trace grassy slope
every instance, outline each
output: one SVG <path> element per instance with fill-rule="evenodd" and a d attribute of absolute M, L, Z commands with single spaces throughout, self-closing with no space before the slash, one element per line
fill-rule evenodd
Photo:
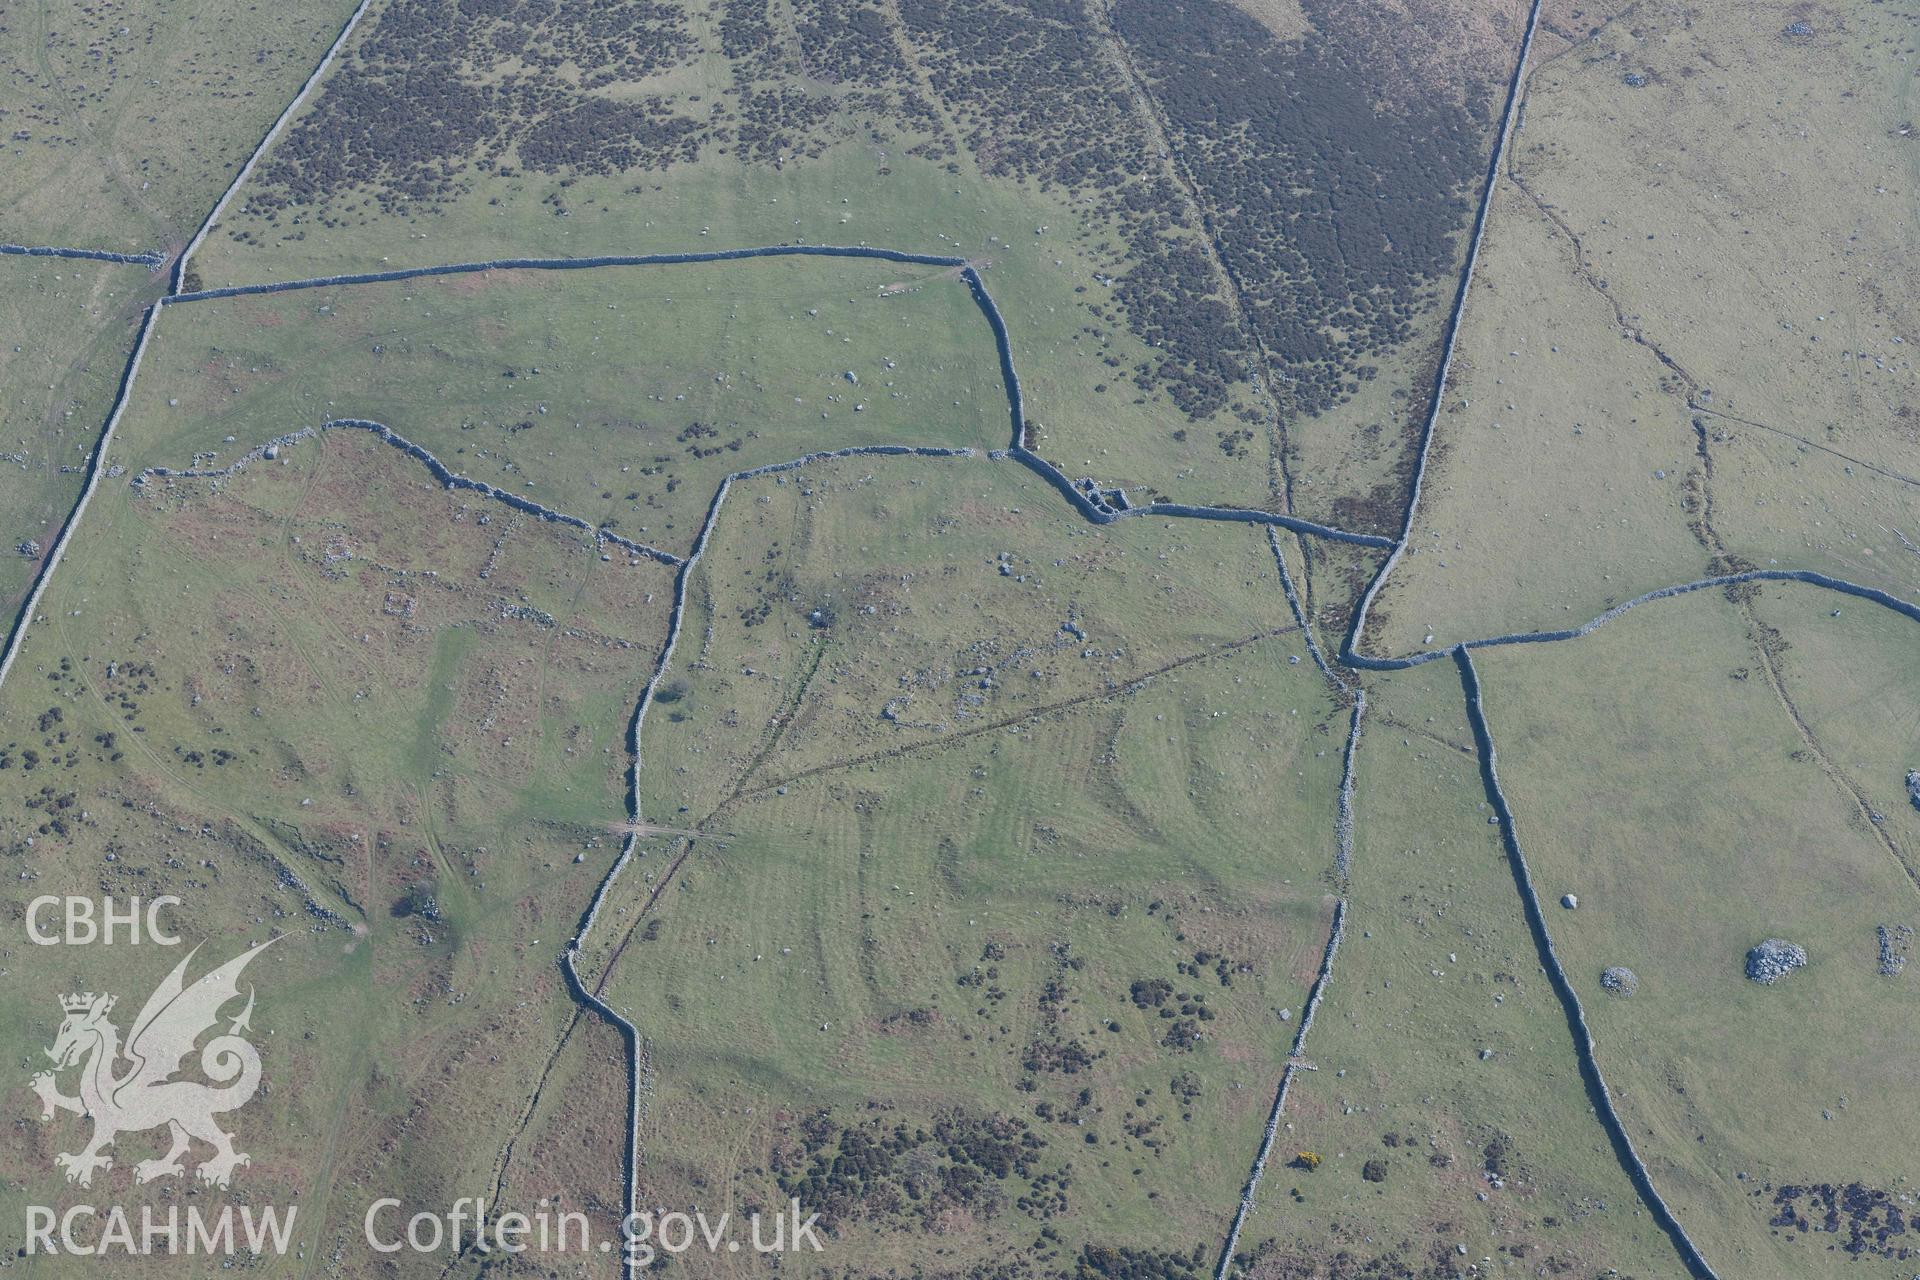
<path fill-rule="evenodd" d="M 4 695 L 13 764 L 0 774 L 0 808 L 19 881 L 5 910 L 15 915 L 36 892 L 179 893 L 184 935 L 211 938 L 210 958 L 282 930 L 290 934 L 257 968 L 270 1091 L 235 1119 L 254 1162 L 243 1182 L 253 1202 L 299 1203 L 306 1256 L 359 1251 L 363 1205 L 393 1190 L 438 1199 L 488 1187 L 535 1078 L 571 1013 L 556 966 L 557 952 L 613 850 L 620 809 L 619 728 L 662 632 L 668 573 L 661 565 L 604 564 L 582 538 L 468 508 L 372 440 L 337 436 L 209 492 L 159 497 L 106 489 L 53 590 Z M 57 990 L 108 988 L 134 1001 L 172 956 L 76 951 L 31 953 L 18 937 L 5 943 L 5 965 L 43 975 L 32 998 L 9 1001 L 8 1033 L 24 1046 L 51 1041 Z M 152 1139 L 128 1136 L 104 1188 L 66 1189 L 49 1163 L 81 1130 L 19 1127 L 8 1145 L 22 1178 L 9 1199 L 59 1205 L 90 1195 L 138 1203 L 166 1190 L 130 1191 L 127 1170 Z M 569 1180 L 572 1203 L 617 1204 L 617 1171 L 603 1167 Z M 391 909 L 415 885 L 430 886 L 440 918 L 401 917 Z M 343 922 L 316 925 L 293 876 Z M 553 627 L 506 615 L 517 604 L 554 613 Z M 26 807 L 45 783 L 68 808 Z M 23 1116 L 29 1101 L 21 1081 L 8 1091 Z M 36 718 L 53 707 L 62 715 L 43 735 Z M 43 753 L 37 769 L 24 770 L 27 746 Z M 57 812 L 67 832 L 35 827 Z"/>
<path fill-rule="evenodd" d="M 1640 6 L 1578 46 L 1543 37 L 1513 158 L 1525 190 L 1502 181 L 1416 528 L 1417 545 L 1446 553 L 1409 559 L 1386 594 L 1382 646 L 1404 651 L 1431 630 L 1439 642 L 1582 619 L 1640 590 L 1701 575 L 1709 555 L 1691 529 L 1702 514 L 1729 555 L 1748 563 L 1806 566 L 1910 595 L 1920 576 L 1890 529 L 1913 535 L 1916 490 L 1863 464 L 1920 476 L 1911 463 L 1916 307 L 1903 261 L 1911 256 L 1914 161 L 1896 129 L 1910 115 L 1911 79 L 1896 56 L 1904 35 L 1878 10 L 1844 23 L 1817 23 L 1813 40 L 1783 39 L 1793 7 L 1716 4 L 1688 11 Z M 1708 479 L 1688 397 L 1858 459 L 1861 464 L 1733 418 L 1699 416 L 1714 466 Z M 1621 332 L 1621 321 L 1680 365 L 1683 378 Z M 1651 77 L 1643 89 L 1623 83 L 1626 73 Z"/>
<path fill-rule="evenodd" d="M 693 583 L 693 601 L 673 680 L 685 696 L 648 722 L 643 811 L 662 821 L 682 803 L 703 814 L 727 796 L 839 760 L 929 745 L 1108 690 L 1218 648 L 1291 626 L 1267 546 L 1255 532 L 1196 523 L 1137 520 L 1102 529 L 1089 526 L 1029 472 L 1000 464 L 863 459 L 737 487 Z M 815 609 L 836 620 L 824 633 L 809 625 Z M 741 615 L 764 607 L 768 620 L 744 626 Z M 782 716 L 779 734 L 767 734 L 763 721 Z M 726 708 L 737 723 L 715 720 Z"/>
<path fill-rule="evenodd" d="M 117 388 L 138 321 L 138 306 L 156 290 L 141 268 L 62 260 L 0 258 L 0 448 L 10 456 L 0 467 L 0 536 L 6 552 L 0 556 L 0 599 L 8 610 L 26 592 L 40 559 L 14 555 L 13 548 L 30 539 L 47 550 L 80 488 L 79 467 Z"/>
<path fill-rule="evenodd" d="M 1394 653 L 1465 640 L 1512 630 L 1569 626 L 1617 601 L 1708 573 L 1707 554 L 1688 530 L 1684 503 L 1694 444 L 1684 404 L 1660 391 L 1658 361 L 1614 330 L 1606 302 L 1572 275 L 1565 245 L 1526 197 L 1506 183 L 1496 196 L 1421 499 L 1412 528 L 1410 552 L 1395 569 L 1374 616 L 1377 649 Z"/>
<path fill-rule="evenodd" d="M 130 252 L 182 247 L 273 120 L 316 65 L 354 5 L 346 0 L 287 7 L 219 0 L 174 0 L 166 5 L 86 7 L 37 1 L 13 7 L 0 27 L 0 112 L 8 179 L 0 195 L 0 237 L 15 243 L 67 245 Z"/>
<path fill-rule="evenodd" d="M 226 300 L 169 309 L 136 391 L 135 408 L 148 426 L 118 454 L 127 464 L 185 466 L 199 450 L 233 455 L 276 436 L 336 417 L 373 418 L 428 448 L 455 470 L 684 555 L 722 475 L 844 444 L 895 443 L 1002 448 L 1011 428 L 990 332 L 962 283 L 945 271 L 872 263 L 771 260 L 569 273 L 514 272 Z"/>
<path fill-rule="evenodd" d="M 1575 1274 L 1667 1275 L 1677 1271 L 1671 1249 L 1643 1211 L 1587 1105 L 1560 1007 L 1542 973 L 1486 803 L 1456 673 L 1449 663 L 1389 676 L 1370 690 L 1355 793 L 1356 849 L 1347 927 L 1332 986 L 1309 1038 L 1305 1055 L 1319 1070 L 1298 1075 L 1261 1195 L 1242 1235 L 1241 1264 L 1251 1276 L 1336 1275 L 1334 1256 L 1393 1267 L 1451 1269 L 1492 1257 L 1492 1274 L 1527 1274 L 1571 1264 Z M 1286 1166 L 1303 1150 L 1323 1157 L 1315 1171 Z M 1385 1161 L 1382 1181 L 1362 1177 L 1366 1161 Z"/>
<path fill-rule="evenodd" d="M 1839 1274 L 1848 1255 L 1826 1251 L 1827 1237 L 1796 1243 L 1767 1232 L 1773 1206 L 1762 1192 L 1780 1184 L 1859 1181 L 1886 1190 L 1911 1171 L 1915 1042 L 1912 987 L 1877 975 L 1874 924 L 1916 901 L 1916 891 L 1847 794 L 1826 777 L 1763 677 L 1757 652 L 1725 600 L 1702 595 L 1630 615 L 1569 649 L 1491 650 L 1480 663 L 1503 779 L 1543 894 L 1579 893 L 1579 911 L 1552 910 L 1550 924 L 1571 977 L 1582 994 L 1619 1107 L 1657 1182 L 1710 1258 L 1731 1274 Z M 1811 965 L 1773 988 L 1743 978 L 1745 951 L 1768 936 L 1806 946 Z M 1633 968 L 1641 986 L 1630 1000 L 1607 999 L 1597 981 L 1608 964 Z M 1788 607 L 1804 606 L 1807 588 L 1782 593 Z"/>
<path fill-rule="evenodd" d="M 712 610 L 692 615 L 672 678 L 680 691 L 649 718 L 646 792 L 655 821 L 696 822 L 720 838 L 697 843 L 653 908 L 658 936 L 642 941 L 641 914 L 673 850 L 642 858 L 609 908 L 610 937 L 636 931 L 609 989 L 650 1038 L 658 1085 L 648 1132 L 648 1193 L 667 1201 L 700 1174 L 708 1195 L 751 1196 L 785 1117 L 820 1105 L 857 1117 L 869 1098 L 915 1122 L 950 1109 L 1033 1117 L 1040 1101 L 1075 1119 L 1037 1123 L 1048 1163 L 1072 1164 L 1070 1208 L 1051 1217 L 1069 1257 L 1084 1240 L 1186 1250 L 1219 1236 L 1245 1170 L 1291 1029 L 1274 1011 L 1299 1008 L 1325 936 L 1338 715 L 1293 636 L 1214 656 L 1140 686 L 1123 682 L 1165 652 L 1205 649 L 1182 629 L 1206 617 L 1139 561 L 1162 530 L 1105 536 L 1142 543 L 1127 557 L 1059 529 L 1067 513 L 1017 473 L 894 463 L 866 484 L 853 463 L 780 487 L 764 481 L 735 493 L 710 552 Z M 1238 618 L 1279 622 L 1276 581 L 1251 577 L 1265 546 L 1247 532 L 1205 529 L 1169 552 L 1237 566 L 1200 577 L 1211 593 L 1239 595 Z M 1221 1013 L 1191 1054 L 1157 1044 L 1168 1023 L 1130 1004 L 1129 982 L 1157 976 L 1211 994 Z M 1022 1072 L 1027 1045 L 1048 1036 L 1038 994 L 1056 976 L 1072 993 L 1059 1030 L 1105 1056 L 1079 1073 Z M 1088 641 L 1037 658 L 1038 681 L 1007 660 L 1014 645 L 1050 645 L 1066 601 L 1044 595 L 1056 575 L 1079 586 Z M 802 610 L 852 547 L 893 540 L 842 592 L 830 634 L 809 633 Z M 893 1242 L 885 1213 L 851 1227 L 838 1252 L 870 1268 L 923 1256 L 924 1236 Z M 975 1237 L 948 1239 L 968 1263 L 1025 1241 L 1046 1220 L 1013 1208 L 984 1218 Z M 791 765 L 872 747 L 875 734 L 895 755 L 754 790 L 738 774 L 751 761 L 771 784 Z M 1191 980 L 1173 967 L 1203 946 L 1254 966 L 1223 987 L 1210 967 Z M 873 694 L 917 669 L 918 694 L 897 725 L 880 722 Z M 968 664 L 984 658 L 1008 689 L 967 710 Z M 779 582 L 770 620 L 745 626 L 765 566 Z M 1171 1077 L 1185 1070 L 1202 1088 L 1183 1120 L 1166 1098 Z M 988 999 L 962 983 L 991 941 L 1007 953 L 991 963 Z M 1039 587 L 996 575 L 986 545 L 1009 551 Z M 1159 1155 L 1121 1127 L 1159 1115 Z M 766 552 L 775 541 L 809 553 L 792 567 Z M 942 585 L 937 609 L 913 599 L 927 577 Z M 886 1020 L 917 1008 L 934 1016 L 911 1030 Z M 787 690 L 783 699 L 738 689 L 755 678 Z M 969 720 L 1018 722 L 963 738 Z M 1082 647 L 1127 655 L 1089 666 Z M 748 792 L 707 819 L 714 796 Z M 766 750 L 775 719 L 792 737 Z M 933 734 L 921 722 L 939 715 L 952 731 Z M 952 520 L 973 513 L 990 531 Z"/>
<path fill-rule="evenodd" d="M 391 217 L 358 211 L 330 225 L 312 218 L 276 230 L 237 212 L 208 244 L 198 266 L 208 284 L 267 281 L 382 266 L 409 266 L 510 255 L 578 256 L 717 248 L 790 242 L 879 245 L 922 252 L 965 255 L 981 266 L 1008 319 L 1039 448 L 1075 475 L 1087 470 L 1112 483 L 1155 486 L 1189 500 L 1261 504 L 1269 495 L 1264 443 L 1230 457 L 1218 438 L 1243 426 L 1226 411 L 1192 424 L 1162 392 L 1142 394 L 1128 372 L 1154 352 L 1112 316 L 1112 279 L 1126 272 L 1125 243 L 1099 208 L 1034 183 L 988 177 L 964 147 L 951 165 L 908 153 L 914 138 L 889 121 L 880 126 L 842 102 L 821 132 L 828 141 L 819 157 L 794 154 L 777 167 L 715 152 L 665 170 L 601 175 L 471 174 L 473 191 L 434 207 Z M 730 100 L 734 77 L 711 14 L 692 10 L 687 21 L 701 52 L 691 63 L 646 83 L 649 88 L 712 104 Z M 782 85 L 830 98 L 832 85 L 794 75 Z M 1237 403 L 1252 402 L 1245 385 L 1234 388 Z"/>
<path fill-rule="evenodd" d="M 1777 591 L 1761 596 L 1756 604 L 1757 619 L 1779 632 L 1779 665 L 1784 692 L 1807 731 L 1845 781 L 1865 797 L 1868 807 L 1880 816 L 1879 829 L 1911 867 L 1920 872 L 1920 810 L 1906 792 L 1905 773 L 1920 768 L 1920 720 L 1916 720 L 1916 671 L 1913 623 L 1883 610 L 1830 600 L 1810 592 Z M 1897 902 L 1887 904 L 1890 920 L 1920 914 L 1911 904 L 1903 913 Z"/>

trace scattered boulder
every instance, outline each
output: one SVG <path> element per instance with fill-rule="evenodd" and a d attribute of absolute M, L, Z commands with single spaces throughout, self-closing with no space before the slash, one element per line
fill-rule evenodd
<path fill-rule="evenodd" d="M 1793 971 L 1807 965 L 1807 954 L 1802 946 L 1780 939 L 1767 939 L 1747 952 L 1745 972 L 1750 980 L 1769 985 L 1777 982 Z"/>
<path fill-rule="evenodd" d="M 1916 808 L 1920 808 L 1920 770 L 1910 770 L 1907 774 L 1905 780 L 1910 801 Z"/>
<path fill-rule="evenodd" d="M 1578 909 L 1578 898 L 1576 894 L 1569 893 L 1564 895 L 1561 901 L 1561 905 L 1568 910 Z"/>
<path fill-rule="evenodd" d="M 1638 986 L 1638 979 L 1636 974 L 1626 967 L 1613 966 L 1604 970 L 1600 977 L 1600 983 L 1603 989 L 1610 994 L 1624 998 L 1629 997 L 1636 993 Z"/>

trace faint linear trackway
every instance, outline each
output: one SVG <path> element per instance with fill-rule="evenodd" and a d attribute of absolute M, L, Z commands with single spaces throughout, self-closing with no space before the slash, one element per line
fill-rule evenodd
<path fill-rule="evenodd" d="M 1459 293 L 1456 298 L 1417 459 L 1401 534 L 1355 608 L 1336 661 L 1352 669 L 1380 671 L 1405 669 L 1451 655 L 1459 666 L 1489 799 L 1493 803 L 1531 931 L 1568 1016 L 1584 1081 L 1617 1157 L 1693 1276 L 1717 1280 L 1716 1274 L 1656 1188 L 1612 1104 L 1578 997 L 1560 964 L 1495 771 L 1493 742 L 1485 720 L 1470 649 L 1513 644 L 1551 643 L 1581 638 L 1635 607 L 1701 590 L 1761 581 L 1794 581 L 1860 597 L 1920 622 L 1920 607 L 1880 590 L 1807 570 L 1761 570 L 1717 576 L 1652 591 L 1609 609 L 1579 627 L 1563 630 L 1505 634 L 1397 658 L 1373 658 L 1359 653 L 1372 605 L 1411 541 L 1435 431 L 1474 269 L 1526 81 L 1527 57 L 1539 19 L 1540 1 L 1534 1 L 1510 92 L 1501 136 L 1491 161 Z M 1622 327 L 1692 385 L 1690 376 L 1621 317 Z"/>
<path fill-rule="evenodd" d="M 809 455 L 730 474 L 720 482 L 688 556 L 680 563 L 675 579 L 668 634 L 636 706 L 628 732 L 629 765 L 626 805 L 630 821 L 637 826 L 645 820 L 641 808 L 642 734 L 647 713 L 670 665 L 684 624 L 689 581 L 703 554 L 734 481 L 786 472 L 817 462 L 836 458 L 877 454 L 926 457 L 965 457 L 974 454 L 971 449 L 939 449 L 904 446 L 869 446 Z M 611 889 L 637 852 L 638 833 L 629 833 L 617 859 L 601 882 L 562 954 L 561 966 L 574 997 L 618 1028 L 628 1047 L 628 1104 L 624 1199 L 627 1212 L 634 1211 L 637 1192 L 639 1125 L 641 1109 L 641 1037 L 637 1026 L 585 983 L 576 968 L 576 956 L 585 944 Z M 623 1249 L 623 1272 L 631 1277 L 639 1271 L 634 1258 Z"/>
<path fill-rule="evenodd" d="M 1796 433 L 1724 411 L 1690 400 L 1689 408 L 1697 413 L 1736 423 L 1794 441 L 1807 448 L 1821 452 L 1863 469 L 1908 486 L 1920 487 L 1920 479 L 1868 461 Z"/>
<path fill-rule="evenodd" d="M 920 743 L 848 757 L 840 757 L 748 787 L 743 779 L 726 801 L 713 811 L 716 816 L 737 802 L 762 796 L 797 782 L 878 763 L 896 761 L 953 745 L 982 735 L 1011 729 L 1097 701 L 1115 700 L 1135 693 L 1170 673 L 1231 654 L 1264 641 L 1295 633 L 1298 627 L 1283 627 L 1261 631 L 1236 640 L 1220 642 L 1204 650 L 1181 656 L 1154 669 L 1072 697 L 1030 709 L 1010 717 L 944 733 Z"/>
<path fill-rule="evenodd" d="M 1580 638 L 1638 605 L 1714 587 L 1757 581 L 1796 581 L 1864 598 L 1920 621 L 1920 608 L 1880 590 L 1807 570 L 1756 570 L 1666 587 L 1618 605 L 1578 628 L 1547 632 L 1505 634 L 1399 658 L 1370 658 L 1352 650 L 1367 608 L 1408 540 L 1431 440 L 1433 420 L 1427 424 L 1405 527 L 1396 541 L 1257 510 L 1162 503 L 1117 510 L 1094 502 L 1054 466 L 1023 446 L 1024 407 L 1004 322 L 978 274 L 964 259 L 904 253 L 867 247 L 773 246 L 711 253 L 614 256 L 596 259 L 512 259 L 324 278 L 169 295 L 149 310 L 112 414 L 97 446 L 88 489 L 65 528 L 16 624 L 0 667 L 1 683 L 17 654 L 27 622 L 97 480 L 99 459 L 122 410 L 161 306 L 226 297 L 504 269 L 577 269 L 599 267 L 689 264 L 777 256 L 844 256 L 958 267 L 993 329 L 1010 398 L 1015 444 L 989 457 L 1020 462 L 1044 478 L 1088 520 L 1103 525 L 1131 516 L 1155 516 L 1256 524 L 1367 546 L 1390 546 L 1395 550 L 1369 587 L 1336 661 L 1351 670 L 1402 670 L 1450 655 L 1470 668 L 1469 649 L 1511 644 L 1544 643 Z M 640 734 L 651 698 L 670 662 L 684 614 L 685 584 L 705 545 L 733 482 L 833 458 L 865 455 L 968 456 L 973 450 L 880 445 L 825 451 L 728 475 L 719 486 L 691 554 L 686 559 L 629 541 L 490 485 L 451 472 L 429 452 L 370 419 L 334 419 L 319 429 L 355 428 L 370 431 L 424 463 L 445 485 L 470 489 L 517 506 L 541 518 L 570 525 L 679 568 L 670 634 L 636 710 L 630 731 L 629 812 L 639 823 L 638 781 L 641 764 Z M 614 1025 L 628 1045 L 629 1087 L 626 1202 L 631 1207 L 637 1189 L 640 1035 L 637 1027 L 583 982 L 574 959 L 586 942 L 606 897 L 635 853 L 637 839 L 632 835 L 600 884 L 560 962 L 574 999 Z M 1336 904 L 1335 922 L 1290 1059 L 1282 1074 L 1264 1136 L 1215 1272 L 1225 1277 L 1246 1215 L 1250 1211 L 1295 1074 L 1306 1066 L 1299 1060 L 1313 1013 L 1325 994 L 1344 927 L 1348 901 L 1343 896 Z M 1337 826 L 1339 848 L 1337 875 L 1344 886 L 1351 860 L 1353 768 L 1365 702 L 1357 689 Z M 1628 1144 L 1622 1159 L 1696 1276 L 1714 1276 L 1659 1195 Z M 142 472 L 143 477 L 231 474 L 234 466 L 214 472 L 155 468 Z M 1437 385 L 1443 387 L 1460 310 L 1457 304 Z M 1603 1111 L 1616 1142 L 1625 1140 L 1609 1104 Z M 1592 1063 L 1591 1039 L 1579 1049 L 1584 1067 Z M 1313 643 L 1315 661 L 1331 679 L 1333 673 Z M 280 439 L 287 442 L 310 433 L 310 429 Z M 1542 923 L 1539 938 L 1552 956 Z M 1522 898 L 1532 893 L 1530 883 L 1522 883 Z M 1283 586 L 1291 586 L 1282 558 Z"/>

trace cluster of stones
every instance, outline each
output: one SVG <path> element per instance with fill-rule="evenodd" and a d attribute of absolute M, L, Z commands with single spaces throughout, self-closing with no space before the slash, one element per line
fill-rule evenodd
<path fill-rule="evenodd" d="M 1604 970 L 1600 978 L 1601 987 L 1610 994 L 1622 997 L 1631 997 L 1638 989 L 1638 978 L 1634 972 L 1624 967 L 1614 966 Z"/>
<path fill-rule="evenodd" d="M 1749 951 L 1746 960 L 1746 976 L 1756 982 L 1771 985 L 1807 963 L 1807 954 L 1802 946 L 1780 939 L 1767 939 Z"/>

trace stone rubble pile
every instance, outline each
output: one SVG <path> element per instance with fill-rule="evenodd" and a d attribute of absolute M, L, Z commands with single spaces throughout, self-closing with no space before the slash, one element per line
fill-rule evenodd
<path fill-rule="evenodd" d="M 1793 971 L 1807 965 L 1807 954 L 1802 946 L 1780 939 L 1767 939 L 1750 950 L 1747 955 L 1745 973 L 1750 980 L 1769 985 L 1777 982 Z"/>
<path fill-rule="evenodd" d="M 1911 949 L 1914 930 L 1911 926 L 1880 924 L 1876 928 L 1878 947 L 1878 972 L 1884 976 L 1897 976 L 1905 969 Z"/>

